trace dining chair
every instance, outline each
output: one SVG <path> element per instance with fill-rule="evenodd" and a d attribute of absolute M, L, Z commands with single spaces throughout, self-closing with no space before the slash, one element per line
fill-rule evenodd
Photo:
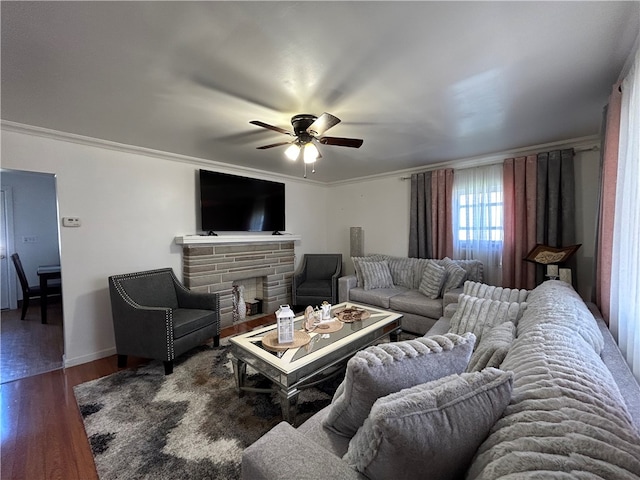
<path fill-rule="evenodd" d="M 23 299 L 22 302 L 22 307 L 21 320 L 25 320 L 27 311 L 28 310 L 31 298 L 37 297 L 41 297 L 42 293 L 39 286 L 30 286 L 19 256 L 17 252 L 11 255 L 11 257 L 21 286 Z M 48 288 L 48 294 L 61 294 L 61 284 L 57 284 L 53 283 Z"/>

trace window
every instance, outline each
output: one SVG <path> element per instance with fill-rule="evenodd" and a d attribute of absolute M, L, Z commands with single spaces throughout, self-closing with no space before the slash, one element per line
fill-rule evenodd
<path fill-rule="evenodd" d="M 452 217 L 454 237 L 454 257 L 460 259 L 473 259 L 482 260 L 484 267 L 484 282 L 494 285 L 502 285 L 502 279 L 501 270 L 504 233 L 503 193 L 502 166 L 498 164 L 454 171 L 452 210 Z"/>
<path fill-rule="evenodd" d="M 493 190 L 488 192 L 471 193 L 457 192 L 457 240 L 462 244 L 474 242 L 484 242 L 488 245 L 501 246 L 503 239 L 503 196 L 502 191 Z"/>

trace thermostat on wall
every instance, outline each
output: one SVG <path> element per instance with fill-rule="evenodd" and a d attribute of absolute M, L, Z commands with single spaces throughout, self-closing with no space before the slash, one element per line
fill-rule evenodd
<path fill-rule="evenodd" d="M 63 217 L 62 220 L 63 226 L 68 227 L 80 227 L 81 225 L 81 221 L 79 217 Z"/>

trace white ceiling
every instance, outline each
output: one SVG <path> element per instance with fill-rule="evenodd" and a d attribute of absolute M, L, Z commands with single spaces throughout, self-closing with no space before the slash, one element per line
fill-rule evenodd
<path fill-rule="evenodd" d="M 618 78 L 639 30 L 640 2 L 27 2 L 2 1 L 1 116 L 4 120 L 298 177 L 304 168 L 285 159 L 283 147 L 257 151 L 256 146 L 287 140 L 287 136 L 248 124 L 253 119 L 288 129 L 293 114 L 330 112 L 343 120 L 326 135 L 365 139 L 360 149 L 324 145 L 313 179 L 326 182 L 378 174 L 596 134 L 611 86 Z"/>

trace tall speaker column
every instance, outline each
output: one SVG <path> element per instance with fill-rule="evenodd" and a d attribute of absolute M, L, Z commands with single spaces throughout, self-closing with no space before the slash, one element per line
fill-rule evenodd
<path fill-rule="evenodd" d="M 362 227 L 350 227 L 350 257 L 360 257 L 364 256 L 364 233 Z"/>

